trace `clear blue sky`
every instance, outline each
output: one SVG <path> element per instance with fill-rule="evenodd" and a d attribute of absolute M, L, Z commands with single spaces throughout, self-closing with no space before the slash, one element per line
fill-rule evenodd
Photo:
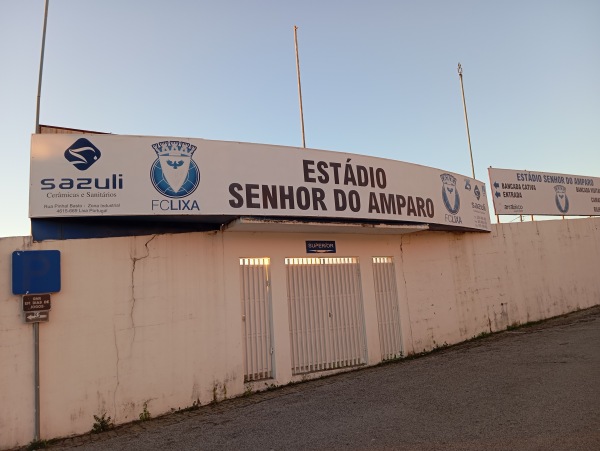
<path fill-rule="evenodd" d="M 293 33 L 293 24 L 298 26 L 307 147 L 379 156 L 443 169 L 467 175 L 471 174 L 457 67 L 462 62 L 476 176 L 488 184 L 487 167 L 494 167 L 577 174 L 600 177 L 600 1 L 592 0 L 447 1 L 359 0 L 221 0 L 50 0 L 42 94 L 41 123 L 122 134 L 172 136 L 301 146 Z M 34 126 L 44 0 L 0 0 L 0 180 L 1 203 L 0 236 L 28 235 L 29 145 Z"/>

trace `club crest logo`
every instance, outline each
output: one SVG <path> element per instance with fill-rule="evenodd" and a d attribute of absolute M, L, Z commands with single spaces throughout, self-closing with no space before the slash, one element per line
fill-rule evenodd
<path fill-rule="evenodd" d="M 151 180 L 156 190 L 162 195 L 173 198 L 180 198 L 185 197 L 194 192 L 198 185 L 200 180 L 200 171 L 197 164 L 192 158 L 193 154 L 198 147 L 186 142 L 176 141 L 164 141 L 151 145 L 158 156 L 151 168 Z"/>
<path fill-rule="evenodd" d="M 442 196 L 444 204 L 449 213 L 453 214 L 457 214 L 460 209 L 460 198 L 458 193 L 456 189 L 456 185 L 457 179 L 450 174 L 446 173 L 440 175 L 443 184 L 442 189 Z"/>
<path fill-rule="evenodd" d="M 65 151 L 64 155 L 67 161 L 68 161 L 76 168 L 81 171 L 85 171 L 101 158 L 101 151 L 88 140 L 84 138 L 81 138 L 76 141 Z"/>
<path fill-rule="evenodd" d="M 560 212 L 564 214 L 568 212 L 569 206 L 569 200 L 566 194 L 566 188 L 562 185 L 554 185 L 555 195 L 555 202 L 557 207 Z"/>
<path fill-rule="evenodd" d="M 475 191 L 473 191 L 478 201 L 480 200 L 481 194 L 481 193 L 478 186 L 476 184 L 474 190 Z"/>

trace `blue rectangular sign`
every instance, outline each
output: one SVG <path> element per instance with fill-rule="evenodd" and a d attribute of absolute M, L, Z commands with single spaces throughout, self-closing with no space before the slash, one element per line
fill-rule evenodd
<path fill-rule="evenodd" d="M 336 245 L 335 241 L 306 241 L 306 253 L 336 253 Z"/>
<path fill-rule="evenodd" d="M 13 294 L 39 294 L 60 292 L 61 286 L 60 251 L 56 250 L 41 250 L 37 251 L 14 251 L 12 255 L 12 290 Z"/>

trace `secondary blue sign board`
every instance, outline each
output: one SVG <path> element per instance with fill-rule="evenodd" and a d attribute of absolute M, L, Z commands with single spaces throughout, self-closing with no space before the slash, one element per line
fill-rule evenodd
<path fill-rule="evenodd" d="M 306 253 L 336 253 L 336 245 L 335 241 L 306 241 Z"/>
<path fill-rule="evenodd" d="M 60 251 L 56 250 L 40 250 L 38 251 L 14 251 L 12 255 L 12 290 L 13 294 L 29 294 L 52 293 L 59 292 L 61 288 Z"/>

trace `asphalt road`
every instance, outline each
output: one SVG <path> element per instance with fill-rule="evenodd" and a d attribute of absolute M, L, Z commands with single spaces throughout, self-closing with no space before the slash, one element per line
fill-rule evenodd
<path fill-rule="evenodd" d="M 497 334 L 417 358 L 361 370 L 227 401 L 188 412 L 176 413 L 153 420 L 128 425 L 100 434 L 90 434 L 61 441 L 51 446 L 53 450 L 207 450 L 364 450 L 600 450 L 600 306 L 539 324 Z"/>

